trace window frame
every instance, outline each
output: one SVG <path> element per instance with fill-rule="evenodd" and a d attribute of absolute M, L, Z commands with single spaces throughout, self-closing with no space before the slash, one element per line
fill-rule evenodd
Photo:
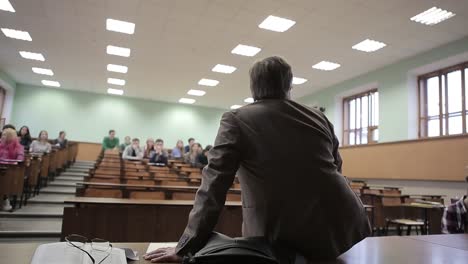
<path fill-rule="evenodd" d="M 467 121 L 468 123 L 467 115 L 466 96 L 467 98 L 466 89 L 466 72 L 468 72 L 468 61 L 447 67 L 428 73 L 418 76 L 417 80 L 418 98 L 418 138 L 434 138 L 468 134 Z M 431 118 L 428 114 L 427 81 L 434 77 L 438 77 L 439 85 L 438 83 L 439 95 L 439 112 L 435 120 L 439 120 L 439 136 L 428 136 L 428 122 Z M 461 112 L 449 113 L 448 108 L 449 108 L 448 97 L 448 74 L 459 70 L 461 74 Z M 449 134 L 449 118 L 457 115 L 460 113 L 462 120 L 462 132 L 458 134 Z M 445 92 L 442 94 L 442 87 L 445 87 Z M 445 100 L 441 103 L 441 99 Z"/>
<path fill-rule="evenodd" d="M 374 144 L 378 143 L 378 139 L 374 141 L 373 136 L 376 130 L 378 130 L 379 126 L 371 125 L 367 127 L 368 132 L 367 137 L 367 143 L 362 143 L 356 144 L 357 140 L 357 132 L 360 131 L 359 135 L 362 135 L 362 129 L 363 131 L 362 122 L 362 105 L 360 105 L 361 128 L 350 129 L 349 119 L 350 104 L 349 102 L 354 99 L 365 97 L 366 95 L 369 99 L 371 94 L 378 93 L 378 88 L 374 88 L 349 96 L 342 98 L 342 122 L 343 120 L 342 127 L 342 140 L 343 146 L 350 146 L 367 145 Z M 349 135 L 350 131 L 355 133 L 354 140 L 354 144 L 349 144 Z M 371 115 L 371 109 L 367 109 L 369 110 L 368 114 Z M 371 124 L 371 120 L 368 118 L 369 124 Z M 380 93 L 378 97 L 380 99 Z M 380 107 L 380 101 L 379 103 L 379 109 Z"/>

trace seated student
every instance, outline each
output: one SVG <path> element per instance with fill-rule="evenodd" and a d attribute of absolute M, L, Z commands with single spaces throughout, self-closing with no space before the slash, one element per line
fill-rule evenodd
<path fill-rule="evenodd" d="M 188 141 L 189 144 L 186 146 L 185 147 L 185 153 L 186 153 L 190 152 L 191 146 L 194 144 L 195 140 L 194 138 L 189 138 Z"/>
<path fill-rule="evenodd" d="M 156 164 L 156 166 L 166 166 L 168 162 L 168 159 L 166 155 L 165 155 L 161 144 L 156 144 L 154 148 L 154 150 L 151 155 L 150 160 L 149 162 L 152 163 Z"/>
<path fill-rule="evenodd" d="M 102 146 L 103 151 L 115 149 L 119 147 L 119 138 L 115 137 L 115 130 L 109 130 L 109 136 L 105 137 L 104 137 L 103 141 Z"/>
<path fill-rule="evenodd" d="M 144 153 L 143 149 L 139 146 L 140 142 L 138 138 L 134 138 L 132 141 L 132 144 L 126 147 L 123 152 L 122 158 L 126 160 L 139 160 L 143 159 Z"/>
<path fill-rule="evenodd" d="M 149 159 L 151 155 L 154 151 L 154 143 L 155 143 L 153 138 L 148 138 L 146 142 L 146 146 L 144 148 L 144 158 L 148 158 Z"/>
<path fill-rule="evenodd" d="M 162 151 L 163 155 L 165 155 L 167 159 L 168 155 L 169 156 L 167 152 L 164 149 L 164 141 L 162 139 L 158 138 L 157 140 L 156 138 L 155 145 L 155 146 L 159 145 Z"/>
<path fill-rule="evenodd" d="M 123 153 L 126 147 L 132 144 L 132 140 L 131 140 L 130 136 L 126 136 L 124 139 L 124 144 L 123 142 L 120 146 L 120 150 L 118 150 L 122 153 Z"/>
<path fill-rule="evenodd" d="M 66 135 L 65 131 L 60 131 L 59 133 L 59 137 L 53 141 L 53 144 L 58 147 L 62 149 L 67 147 L 68 143 L 68 140 L 64 137 L 66 137 Z"/>
<path fill-rule="evenodd" d="M 200 143 L 193 143 L 189 152 L 184 155 L 184 162 L 192 165 L 193 166 L 197 166 L 197 157 L 202 153 L 203 149 Z"/>
<path fill-rule="evenodd" d="M 182 140 L 178 140 L 175 147 L 172 150 L 171 157 L 174 159 L 178 159 L 183 158 L 183 156 L 185 152 L 185 148 Z"/>
<path fill-rule="evenodd" d="M 208 154 L 209 150 L 213 147 L 211 145 L 207 145 L 203 151 L 202 152 L 202 153 L 197 156 L 197 159 L 196 166 L 202 168 L 208 164 Z"/>
<path fill-rule="evenodd" d="M 442 219 L 442 233 L 449 234 L 464 233 L 468 233 L 468 190 L 467 195 L 463 196 L 460 200 L 453 204 L 452 204 L 445 209 Z M 468 175 L 465 179 L 468 185 Z"/>
<path fill-rule="evenodd" d="M 24 149 L 29 149 L 30 145 L 32 142 L 32 140 L 29 129 L 27 126 L 22 126 L 18 134 L 20 144 L 24 146 Z"/>
<path fill-rule="evenodd" d="M 31 143 L 29 152 L 32 153 L 36 153 L 41 154 L 46 153 L 50 153 L 52 148 L 50 143 L 48 141 L 48 132 L 44 130 L 42 130 L 39 135 L 37 140 L 35 140 Z"/>
<path fill-rule="evenodd" d="M 5 128 L 2 132 L 0 143 L 0 161 L 11 160 L 15 160 L 24 161 L 24 146 L 21 145 L 18 140 L 16 131 L 11 128 Z M 9 200 L 7 196 L 5 196 L 1 198 L 3 199 L 2 208 L 3 211 L 8 211 L 12 208 Z"/>
<path fill-rule="evenodd" d="M 16 129 L 14 125 L 10 124 L 7 124 L 2 127 L 2 131 L 8 128 L 11 128 L 15 130 L 16 132 Z"/>

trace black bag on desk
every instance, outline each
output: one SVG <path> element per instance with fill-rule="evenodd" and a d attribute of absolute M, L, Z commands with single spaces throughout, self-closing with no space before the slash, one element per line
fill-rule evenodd
<path fill-rule="evenodd" d="M 262 264 L 279 264 L 274 255 L 271 246 L 262 238 L 233 238 L 214 232 L 211 237 L 203 248 L 194 255 L 184 257 L 183 264 Z"/>

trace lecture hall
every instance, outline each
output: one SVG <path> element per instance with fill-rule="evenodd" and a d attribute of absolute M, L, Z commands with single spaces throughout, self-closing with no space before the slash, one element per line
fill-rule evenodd
<path fill-rule="evenodd" d="M 468 264 L 468 0 L 25 0 L 0 0 L 0 264 L 61 264 L 216 263 L 303 264 L 310 263 L 369 264 Z"/>

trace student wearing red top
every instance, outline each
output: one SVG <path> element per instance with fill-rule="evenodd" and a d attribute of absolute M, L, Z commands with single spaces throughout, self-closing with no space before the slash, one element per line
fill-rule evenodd
<path fill-rule="evenodd" d="M 0 162 L 9 162 L 5 160 L 13 160 L 24 161 L 24 147 L 20 144 L 18 140 L 16 131 L 12 128 L 5 128 L 2 132 L 0 143 Z M 7 196 L 4 196 L 3 198 L 2 211 L 8 211 L 12 209 L 10 202 Z"/>

